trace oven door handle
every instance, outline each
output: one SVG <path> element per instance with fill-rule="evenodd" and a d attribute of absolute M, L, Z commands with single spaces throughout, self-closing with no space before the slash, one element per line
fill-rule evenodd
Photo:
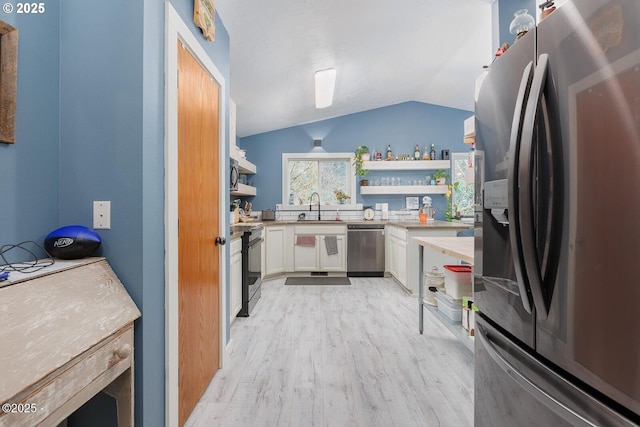
<path fill-rule="evenodd" d="M 248 247 L 250 248 L 264 241 L 263 237 L 258 239 L 256 239 L 249 242 Z"/>

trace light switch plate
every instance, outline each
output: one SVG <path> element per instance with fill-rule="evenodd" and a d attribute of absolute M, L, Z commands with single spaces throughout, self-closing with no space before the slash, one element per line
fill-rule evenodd
<path fill-rule="evenodd" d="M 110 229 L 110 201 L 93 201 L 93 229 Z"/>

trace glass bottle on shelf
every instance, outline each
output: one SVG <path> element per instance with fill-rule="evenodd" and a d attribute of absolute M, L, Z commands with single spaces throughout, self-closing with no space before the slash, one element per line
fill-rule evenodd
<path fill-rule="evenodd" d="M 430 160 L 436 160 L 436 157 L 435 144 L 431 144 L 430 156 Z"/>
<path fill-rule="evenodd" d="M 420 160 L 420 149 L 418 144 L 416 144 L 414 154 L 414 160 Z"/>
<path fill-rule="evenodd" d="M 386 157 L 387 160 L 393 160 L 393 155 L 390 144 L 389 144 L 387 148 Z"/>
<path fill-rule="evenodd" d="M 425 160 L 429 160 L 430 158 L 430 154 L 428 148 L 428 146 L 425 146 L 424 151 L 424 153 L 422 159 Z"/>

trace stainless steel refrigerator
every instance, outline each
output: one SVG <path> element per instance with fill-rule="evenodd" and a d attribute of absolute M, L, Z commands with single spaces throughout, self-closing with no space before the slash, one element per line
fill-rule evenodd
<path fill-rule="evenodd" d="M 493 62 L 479 92 L 476 108 L 476 136 L 477 144 L 476 193 L 474 297 L 481 314 L 477 318 L 475 352 L 475 426 L 489 426 L 640 425 L 640 0 L 577 0 L 564 3 Z"/>

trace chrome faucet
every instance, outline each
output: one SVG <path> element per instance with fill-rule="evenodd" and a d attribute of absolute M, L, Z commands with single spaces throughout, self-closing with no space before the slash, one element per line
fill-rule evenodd
<path fill-rule="evenodd" d="M 309 209 L 311 213 L 312 208 L 312 204 L 314 196 L 314 195 L 317 196 L 318 208 L 318 221 L 322 220 L 321 219 L 320 200 L 320 196 L 318 192 L 313 192 L 310 197 L 310 207 Z"/>

